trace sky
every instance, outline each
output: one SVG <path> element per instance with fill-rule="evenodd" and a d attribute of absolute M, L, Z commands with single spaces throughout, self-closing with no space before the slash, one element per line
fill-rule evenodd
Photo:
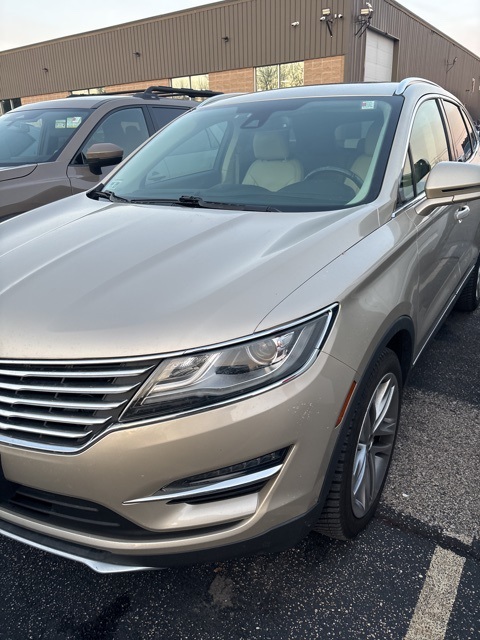
<path fill-rule="evenodd" d="M 196 6 L 209 4 L 219 0 L 136 0 L 127 2 L 119 0 L 83 0 L 77 3 L 66 2 L 65 0 L 46 0 L 40 4 L 38 0 L 0 0 L 0 51 L 6 50 L 71 35 L 181 10 Z M 455 2 L 444 0 L 397 0 L 404 6 L 475 53 L 480 57 L 480 0 L 463 0 Z M 370 0 L 374 7 L 376 0 Z"/>

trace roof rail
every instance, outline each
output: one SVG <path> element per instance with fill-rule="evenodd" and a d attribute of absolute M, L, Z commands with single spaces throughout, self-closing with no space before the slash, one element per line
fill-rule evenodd
<path fill-rule="evenodd" d="M 85 97 L 98 97 L 100 98 L 105 96 L 126 95 L 131 95 L 138 92 L 138 88 L 134 90 L 126 90 L 110 92 L 111 91 L 105 91 L 101 93 L 96 93 L 92 94 L 88 93 L 71 93 L 67 96 L 68 98 Z"/>
<path fill-rule="evenodd" d="M 201 90 L 186 88 L 176 88 L 168 86 L 151 86 L 143 90 L 125 90 L 112 92 L 108 91 L 96 94 L 82 93 L 70 94 L 68 98 L 81 97 L 99 97 L 121 95 L 132 95 L 133 97 L 148 98 L 159 98 L 163 96 L 185 96 L 193 98 L 200 97 L 210 98 L 216 96 L 223 95 L 223 93 L 209 90 Z"/>
<path fill-rule="evenodd" d="M 188 88 L 178 88 L 167 86 L 150 86 L 142 92 L 136 93 L 134 95 L 135 97 L 152 98 L 159 98 L 163 96 L 185 96 L 193 98 L 199 97 L 203 97 L 207 98 L 223 94 L 222 93 L 209 90 L 200 90 Z"/>
<path fill-rule="evenodd" d="M 437 83 L 423 78 L 414 77 L 410 77 L 405 79 L 400 82 L 393 95 L 399 95 L 403 94 L 406 89 L 410 86 L 414 84 L 420 83 L 424 83 L 432 85 L 437 87 L 441 87 Z"/>

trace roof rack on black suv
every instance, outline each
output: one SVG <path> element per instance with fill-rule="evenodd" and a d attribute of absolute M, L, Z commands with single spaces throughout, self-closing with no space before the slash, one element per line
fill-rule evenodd
<path fill-rule="evenodd" d="M 158 98 L 166 96 L 186 96 L 191 98 L 202 97 L 208 98 L 213 96 L 222 95 L 222 92 L 217 92 L 209 90 L 205 90 L 186 88 L 178 88 L 167 86 L 150 86 L 142 92 L 133 94 L 135 97 L 146 98 Z"/>
<path fill-rule="evenodd" d="M 158 99 L 164 97 L 170 97 L 185 96 L 191 98 L 196 98 L 200 97 L 209 98 L 215 96 L 222 95 L 222 92 L 218 92 L 209 90 L 185 88 L 178 88 L 167 86 L 151 86 L 141 91 L 137 89 L 101 93 L 97 94 L 79 93 L 70 94 L 68 98 L 75 98 L 87 96 L 97 95 L 101 97 L 106 96 L 118 96 L 125 95 L 139 98 Z"/>

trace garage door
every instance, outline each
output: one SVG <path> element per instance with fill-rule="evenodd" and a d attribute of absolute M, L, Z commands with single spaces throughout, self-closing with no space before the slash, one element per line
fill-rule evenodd
<path fill-rule="evenodd" d="M 390 38 L 367 29 L 366 37 L 365 72 L 364 81 L 392 81 L 394 41 Z"/>

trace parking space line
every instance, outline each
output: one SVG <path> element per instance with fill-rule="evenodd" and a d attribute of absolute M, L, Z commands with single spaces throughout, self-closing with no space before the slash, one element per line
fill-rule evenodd
<path fill-rule="evenodd" d="M 426 577 L 424 585 L 419 597 L 405 640 L 444 640 L 447 627 L 456 596 L 464 565 L 465 559 L 452 552 L 437 546 L 433 555 Z"/>

